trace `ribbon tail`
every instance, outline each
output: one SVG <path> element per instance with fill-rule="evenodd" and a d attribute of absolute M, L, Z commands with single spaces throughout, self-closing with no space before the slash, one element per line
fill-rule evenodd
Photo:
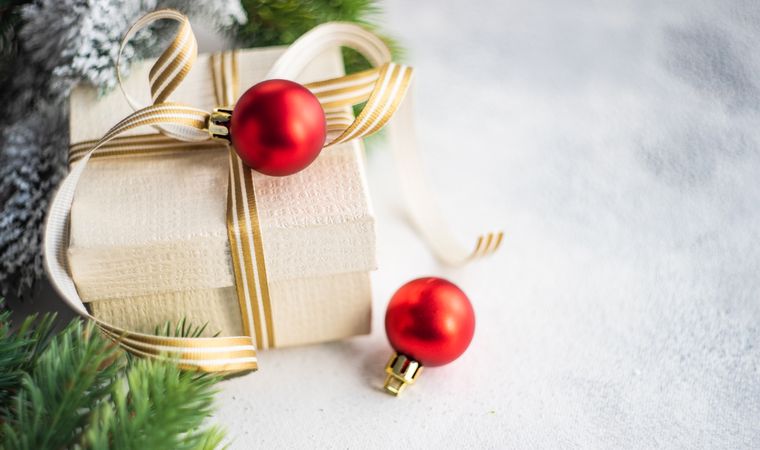
<path fill-rule="evenodd" d="M 338 136 L 328 142 L 328 146 L 371 135 L 388 123 L 392 149 L 399 172 L 404 197 L 412 223 L 437 257 L 448 265 L 461 265 L 473 259 L 493 253 L 500 247 L 503 239 L 503 232 L 491 232 L 480 235 L 470 248 L 461 245 L 452 231 L 447 227 L 445 218 L 436 206 L 435 198 L 422 174 L 425 167 L 415 144 L 412 100 L 409 94 L 412 68 L 392 63 L 390 51 L 381 39 L 357 25 L 344 23 L 330 23 L 321 25 L 306 33 L 287 49 L 270 70 L 269 77 L 296 79 L 307 63 L 327 49 L 342 46 L 350 47 L 366 57 L 375 69 L 332 80 L 306 84 L 320 100 L 327 113 L 329 132 Z M 354 121 L 348 124 L 340 109 L 350 104 L 357 104 L 366 100 L 366 104 Z"/>
<path fill-rule="evenodd" d="M 499 249 L 503 239 L 503 232 L 490 232 L 479 236 L 473 248 L 464 247 L 449 228 L 443 215 L 436 202 L 436 195 L 429 189 L 430 185 L 424 175 L 424 165 L 418 149 L 415 132 L 412 93 L 408 92 L 403 102 L 388 125 L 389 139 L 400 180 L 401 188 L 409 217 L 417 232 L 421 235 L 437 258 L 448 265 L 462 265 L 476 258 L 488 255 Z"/>

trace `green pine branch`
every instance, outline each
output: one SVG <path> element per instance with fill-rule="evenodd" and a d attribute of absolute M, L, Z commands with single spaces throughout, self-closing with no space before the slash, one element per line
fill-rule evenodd
<path fill-rule="evenodd" d="M 380 9 L 375 0 L 314 0 L 307 2 L 296 0 L 241 0 L 248 16 L 248 22 L 237 27 L 234 33 L 242 47 L 256 47 L 289 44 L 315 26 L 330 21 L 344 21 L 357 23 L 377 33 L 378 29 L 376 22 Z M 369 68 L 369 63 L 355 51 L 344 48 L 344 60 L 349 73 Z M 401 57 L 401 47 L 392 39 L 379 33 L 388 45 L 397 59 Z"/>
<path fill-rule="evenodd" d="M 173 327 L 171 322 L 167 321 L 161 326 L 156 326 L 154 332 L 157 335 L 171 337 L 201 337 L 206 329 L 207 324 L 205 324 L 198 326 L 188 323 L 184 317 Z M 218 336 L 217 332 L 214 336 Z"/>
<path fill-rule="evenodd" d="M 17 392 L 24 374 L 29 372 L 35 365 L 39 356 L 49 343 L 53 330 L 54 315 L 45 315 L 41 317 L 33 315 L 26 318 L 14 333 L 11 329 L 10 316 L 10 311 L 0 311 L 0 405 L 5 405 L 13 395 Z M 0 300 L 0 310 L 3 304 Z"/>
<path fill-rule="evenodd" d="M 55 337 L 41 354 L 31 372 L 22 375 L 20 388 L 8 406 L 2 433 L 5 439 L 4 446 L 10 449 L 50 449 L 65 448 L 78 441 L 82 429 L 87 423 L 94 408 L 105 400 L 119 369 L 119 353 L 115 345 L 99 337 L 92 325 L 85 326 L 78 320 L 71 324 L 59 335 Z"/>
<path fill-rule="evenodd" d="M 217 427 L 202 427 L 205 419 L 211 414 L 217 378 L 207 375 L 181 371 L 176 366 L 145 359 L 135 359 L 126 375 L 126 383 L 113 384 L 110 391 L 110 401 L 100 404 L 93 415 L 90 425 L 85 434 L 86 447 L 94 449 L 169 449 L 186 450 L 216 448 L 224 438 L 223 432 Z"/>
<path fill-rule="evenodd" d="M 183 371 L 170 362 L 125 357 L 125 353 L 104 336 L 92 325 L 75 319 L 57 335 L 53 335 L 54 316 L 30 317 L 14 332 L 7 311 L 0 313 L 0 431 L 0 450 L 24 449 L 37 450 L 68 448 L 99 449 L 217 449 L 224 439 L 224 433 L 219 427 L 206 425 L 206 421 L 211 414 L 218 377 Z M 203 331 L 203 327 L 192 327 L 182 320 L 175 328 L 168 324 L 161 330 L 161 334 L 180 336 L 195 336 Z"/>

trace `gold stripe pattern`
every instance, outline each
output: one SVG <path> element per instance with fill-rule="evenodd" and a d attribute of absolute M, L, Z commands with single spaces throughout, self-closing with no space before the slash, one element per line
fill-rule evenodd
<path fill-rule="evenodd" d="M 253 171 L 245 165 L 230 146 L 229 152 L 230 172 L 229 178 L 227 219 L 228 233 L 243 328 L 246 333 L 254 338 L 258 348 L 266 348 L 275 346 L 275 334 L 263 246 L 256 199 Z M 226 105 L 234 104 L 239 94 L 239 80 L 237 68 L 237 52 L 224 52 L 212 57 L 211 62 L 212 78 L 215 90 L 217 104 Z"/>
<path fill-rule="evenodd" d="M 189 21 L 183 20 L 171 45 L 163 53 L 150 70 L 150 83 L 151 95 L 154 103 L 162 103 L 171 94 L 186 76 L 197 58 L 197 42 L 192 32 Z"/>
<path fill-rule="evenodd" d="M 226 150 L 227 146 L 220 142 L 211 140 L 199 142 L 181 142 L 160 134 L 153 133 L 131 136 L 138 139 L 129 139 L 129 137 L 121 137 L 113 140 L 103 145 L 90 158 L 97 159 L 107 157 L 138 156 L 185 151 L 202 150 Z M 69 164 L 73 164 L 81 159 L 97 141 L 86 141 L 70 148 Z"/>
<path fill-rule="evenodd" d="M 336 137 L 330 141 L 326 146 L 342 143 L 354 139 L 366 137 L 378 131 L 388 122 L 401 103 L 408 89 L 413 72 L 410 67 L 393 63 L 386 63 L 380 67 L 351 75 L 304 85 L 317 96 L 326 112 L 328 132 L 338 132 Z M 355 119 L 345 108 L 365 101 L 366 105 Z"/>
<path fill-rule="evenodd" d="M 490 232 L 478 237 L 475 248 L 469 258 L 470 259 L 474 259 L 490 255 L 496 252 L 501 245 L 503 238 L 503 232 L 499 231 L 500 232 Z"/>

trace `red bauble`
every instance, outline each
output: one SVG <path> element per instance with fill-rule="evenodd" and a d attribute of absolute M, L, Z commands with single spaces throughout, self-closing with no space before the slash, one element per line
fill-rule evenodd
<path fill-rule="evenodd" d="M 231 140 L 238 154 L 246 165 L 264 174 L 275 176 L 290 175 L 303 169 L 313 162 L 324 146 L 326 134 L 326 122 L 324 112 L 317 98 L 309 90 L 297 83 L 291 81 L 275 79 L 261 82 L 248 89 L 239 99 L 232 113 L 230 124 Z"/>
<path fill-rule="evenodd" d="M 434 277 L 427 277 L 414 280 L 404 285 L 393 295 L 388 306 L 385 319 L 386 332 L 391 344 L 397 352 L 426 366 L 437 366 L 449 363 L 459 357 L 468 347 L 474 334 L 475 320 L 473 308 L 465 293 L 450 281 Z"/>

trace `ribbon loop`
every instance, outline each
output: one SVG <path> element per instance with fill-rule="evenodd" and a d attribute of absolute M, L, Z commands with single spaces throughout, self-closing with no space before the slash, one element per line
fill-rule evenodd
<path fill-rule="evenodd" d="M 268 73 L 267 78 L 279 78 L 295 80 L 312 60 L 326 50 L 338 47 L 347 47 L 356 51 L 366 58 L 372 67 L 378 67 L 393 60 L 390 50 L 384 42 L 377 36 L 356 24 L 340 22 L 329 22 L 315 27 L 306 33 L 289 46 L 285 53 L 277 60 Z"/>
<path fill-rule="evenodd" d="M 188 18 L 177 10 L 165 9 L 152 12 L 144 16 L 131 26 L 122 40 L 117 57 L 116 66 L 117 77 L 119 86 L 125 98 L 133 110 L 137 111 L 145 107 L 131 97 L 124 87 L 121 71 L 121 60 L 123 52 L 128 42 L 141 30 L 159 20 L 172 20 L 178 23 L 178 28 L 170 45 L 159 57 L 152 67 L 149 73 L 149 83 L 153 105 L 165 103 L 169 96 L 184 79 L 191 69 L 197 58 L 197 43 Z M 164 134 L 182 141 L 201 141 L 209 139 L 208 133 L 205 129 L 205 124 L 199 127 L 178 122 L 167 122 L 153 126 Z"/>

